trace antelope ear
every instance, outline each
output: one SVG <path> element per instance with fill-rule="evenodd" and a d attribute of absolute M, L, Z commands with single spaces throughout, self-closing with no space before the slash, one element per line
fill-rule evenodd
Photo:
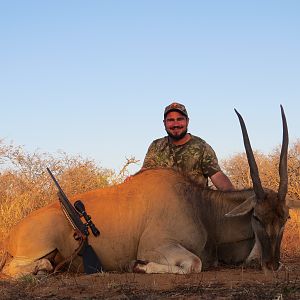
<path fill-rule="evenodd" d="M 229 212 L 225 214 L 225 217 L 233 217 L 240 216 L 244 215 L 249 212 L 254 208 L 256 201 L 256 200 L 255 196 L 250 196 L 252 197 L 247 198 L 243 203 L 239 205 Z"/>
<path fill-rule="evenodd" d="M 291 197 L 286 196 L 286 206 L 287 204 L 288 208 L 293 209 L 300 208 L 300 200 L 296 199 L 292 199 Z"/>

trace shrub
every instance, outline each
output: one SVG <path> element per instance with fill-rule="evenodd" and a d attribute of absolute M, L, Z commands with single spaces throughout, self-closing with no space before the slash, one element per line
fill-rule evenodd
<path fill-rule="evenodd" d="M 5 144 L 3 140 L 0 143 L 0 207 L 0 242 L 6 236 L 11 227 L 21 220 L 31 212 L 52 202 L 57 200 L 57 191 L 45 167 L 49 167 L 68 196 L 118 183 L 123 181 L 127 174 L 126 170 L 129 164 L 138 162 L 134 158 L 128 159 L 125 165 L 118 174 L 113 170 L 99 167 L 94 160 L 84 158 L 80 156 L 70 156 L 63 152 L 58 152 L 54 155 L 37 151 L 33 153 L 26 152 L 23 147 Z"/>

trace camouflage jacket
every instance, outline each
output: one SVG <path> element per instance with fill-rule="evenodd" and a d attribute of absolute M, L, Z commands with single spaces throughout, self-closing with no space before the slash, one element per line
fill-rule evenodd
<path fill-rule="evenodd" d="M 217 173 L 220 169 L 216 155 L 212 147 L 199 137 L 191 135 L 191 139 L 184 145 L 175 145 L 169 142 L 168 136 L 153 141 L 149 147 L 142 168 L 165 167 L 169 167 L 188 175 L 193 180 L 197 182 L 202 186 L 207 186 L 208 182 L 208 178 Z"/>

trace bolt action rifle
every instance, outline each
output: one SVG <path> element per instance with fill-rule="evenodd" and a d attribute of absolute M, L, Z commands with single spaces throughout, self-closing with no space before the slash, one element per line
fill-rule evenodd
<path fill-rule="evenodd" d="M 92 274 L 98 272 L 102 272 L 103 268 L 101 263 L 97 255 L 93 249 L 88 243 L 89 227 L 96 238 L 100 233 L 92 221 L 90 216 L 86 213 L 84 205 L 81 200 L 77 200 L 74 204 L 74 207 L 68 199 L 52 173 L 48 167 L 47 170 L 55 184 L 58 190 L 58 196 L 64 213 L 75 231 L 74 237 L 77 241 L 79 234 L 79 239 L 81 239 L 83 243 L 78 255 L 82 256 L 85 274 Z M 81 219 L 82 215 L 86 221 L 85 225 Z"/>

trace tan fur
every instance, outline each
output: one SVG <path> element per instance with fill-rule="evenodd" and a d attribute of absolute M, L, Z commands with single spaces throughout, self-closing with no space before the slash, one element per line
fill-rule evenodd
<path fill-rule="evenodd" d="M 165 249 L 174 247 L 172 245 L 179 244 L 199 256 L 206 242 L 206 232 L 200 220 L 196 225 L 193 216 L 193 212 L 188 203 L 182 200 L 183 195 L 178 195 L 175 186 L 187 183 L 186 179 L 173 171 L 169 170 L 153 170 L 134 177 L 130 182 L 108 188 L 96 190 L 73 197 L 73 201 L 80 199 L 84 202 L 87 212 L 92 216 L 92 220 L 101 232 L 101 236 L 96 238 L 91 234 L 89 238 L 90 243 L 102 261 L 105 270 L 120 270 L 125 268 L 129 262 L 136 259 L 147 260 L 157 260 L 168 259 L 168 254 L 157 247 L 166 245 Z M 55 203 L 36 211 L 16 225 L 11 232 L 6 247 L 7 251 L 15 258 L 9 265 L 14 265 L 17 259 L 19 265 L 21 260 L 30 262 L 38 260 L 56 249 L 63 258 L 69 257 L 78 246 L 77 242 L 73 238 L 73 230 L 63 214 L 59 204 Z M 9 271 L 9 266 L 2 270 L 8 274 L 17 275 L 15 271 Z"/>
<path fill-rule="evenodd" d="M 264 202 L 257 202 L 253 190 L 223 192 L 203 189 L 191 182 L 184 176 L 169 169 L 152 169 L 140 173 L 127 182 L 116 186 L 97 190 L 74 196 L 71 201 L 82 200 L 93 221 L 102 234 L 98 237 L 89 236 L 89 242 L 99 257 L 106 271 L 124 270 L 136 260 L 145 261 L 145 264 L 135 263 L 134 271 L 152 273 L 170 272 L 179 273 L 200 272 L 203 265 L 213 265 L 218 259 L 230 263 L 245 262 L 254 245 L 254 230 L 251 224 L 251 219 L 254 213 L 266 223 L 266 232 L 272 237 L 285 223 L 288 213 L 288 207 L 283 203 L 278 203 L 276 192 L 266 191 L 267 196 Z M 45 260 L 47 255 L 57 250 L 60 261 L 71 256 L 79 244 L 73 237 L 73 230 L 63 213 L 58 201 L 31 214 L 14 227 L 6 243 L 6 250 L 14 258 L 3 267 L 4 273 L 15 277 L 25 273 L 36 273 L 52 269 Z M 269 256 L 278 263 L 279 257 L 273 254 L 271 249 L 266 249 L 264 255 Z M 73 265 L 80 265 L 82 260 L 77 257 Z M 268 267 L 273 268 L 270 262 Z"/>

